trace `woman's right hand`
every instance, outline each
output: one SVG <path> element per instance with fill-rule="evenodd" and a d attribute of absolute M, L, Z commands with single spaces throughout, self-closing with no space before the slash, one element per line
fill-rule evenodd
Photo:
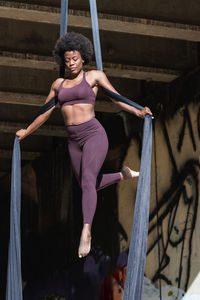
<path fill-rule="evenodd" d="M 19 140 L 20 141 L 25 138 L 27 134 L 27 130 L 25 129 L 21 129 L 16 132 L 16 136 L 18 136 Z"/>

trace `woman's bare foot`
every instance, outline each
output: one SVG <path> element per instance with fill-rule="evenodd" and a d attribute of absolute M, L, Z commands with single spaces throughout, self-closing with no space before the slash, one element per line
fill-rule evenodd
<path fill-rule="evenodd" d="M 134 171 L 129 168 L 130 167 L 124 166 L 123 167 L 121 171 L 122 177 L 122 179 L 126 180 L 127 179 L 131 179 L 139 176 L 139 172 Z"/>
<path fill-rule="evenodd" d="M 80 258 L 87 256 L 89 254 L 91 247 L 91 224 L 84 224 L 82 231 L 79 247 L 78 252 L 79 259 Z"/>

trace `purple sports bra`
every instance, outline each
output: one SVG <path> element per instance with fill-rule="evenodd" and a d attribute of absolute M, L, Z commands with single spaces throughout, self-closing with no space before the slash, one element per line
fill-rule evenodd
<path fill-rule="evenodd" d="M 85 73 L 83 73 L 83 77 L 82 81 L 78 84 L 70 88 L 64 88 L 63 85 L 65 79 L 62 81 L 58 90 L 58 100 L 61 107 L 65 106 L 66 105 L 71 105 L 75 104 L 82 103 L 94 104 L 95 102 L 96 96 L 93 90 L 89 84 L 86 80 L 85 75 Z"/>

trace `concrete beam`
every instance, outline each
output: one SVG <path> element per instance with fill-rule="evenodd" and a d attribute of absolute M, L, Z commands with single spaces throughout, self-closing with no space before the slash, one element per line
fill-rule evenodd
<path fill-rule="evenodd" d="M 118 64 L 107 63 L 103 64 L 104 71 L 107 75 L 107 76 L 119 78 L 125 78 L 130 79 L 141 80 L 159 82 L 164 82 L 168 83 L 174 80 L 180 76 L 181 76 L 181 72 L 176 70 L 172 70 L 159 68 L 154 68 L 150 67 L 140 66 L 125 65 L 119 64 Z"/>
<path fill-rule="evenodd" d="M 36 158 L 40 157 L 41 153 L 39 152 L 22 151 L 21 154 L 21 159 L 24 160 L 34 160 Z M 0 159 L 11 159 L 12 157 L 12 152 L 13 151 L 9 150 L 0 149 Z"/>
<path fill-rule="evenodd" d="M 2 171 L 0 171 L 0 179 L 8 174 L 6 173 L 8 172 Z"/>
<path fill-rule="evenodd" d="M 4 159 L 6 158 L 2 159 L 0 157 L 0 168 L 1 176 L 3 176 L 11 172 L 11 163 L 10 159 Z"/>
<path fill-rule="evenodd" d="M 200 26 L 196 25 L 182 24 L 180 23 L 166 22 L 143 18 L 126 17 L 124 16 L 106 14 L 98 13 L 99 20 L 99 24 L 100 30 L 111 31 L 122 33 L 135 34 L 149 36 L 177 39 L 198 42 L 200 41 Z M 0 7 L 0 18 L 5 18 L 19 20 L 23 21 L 32 22 L 46 23 L 58 25 L 60 24 L 60 15 L 57 13 L 24 9 L 15 8 L 7 7 Z M 84 11 L 69 10 L 68 26 L 75 28 L 91 28 L 91 23 L 89 13 Z"/>
<path fill-rule="evenodd" d="M 0 103 L 4 104 L 8 104 L 23 105 L 30 106 L 41 107 L 44 103 L 44 101 L 45 97 L 41 95 L 26 94 L 20 93 L 2 92 L 0 90 Z"/>
<path fill-rule="evenodd" d="M 172 81 L 181 75 L 180 71 L 166 69 L 156 68 L 141 66 L 136 66 L 121 64 L 108 63 L 104 63 L 103 66 L 104 70 L 108 77 L 119 78 L 123 78 L 141 80 L 151 81 L 164 82 L 170 82 Z M 50 61 L 48 62 L 46 61 L 27 59 L 8 57 L 0 57 L 0 66 L 7 67 L 15 67 L 32 69 L 47 70 L 54 71 L 58 72 L 58 67 L 54 62 Z M 91 62 L 91 64 L 87 66 L 87 69 L 91 69 L 95 68 L 95 64 Z"/>
<path fill-rule="evenodd" d="M 0 92 L 0 103 L 5 104 L 10 104 L 31 106 L 40 107 L 44 104 L 44 99 L 46 98 L 42 95 L 29 94 L 17 93 L 4 92 Z M 120 111 L 121 109 L 116 105 L 110 101 L 101 100 L 97 100 L 95 104 L 95 111 L 99 112 L 116 113 Z"/>
<path fill-rule="evenodd" d="M 31 134 L 34 135 L 50 136 L 61 137 L 66 137 L 66 131 L 64 126 L 46 125 L 45 125 L 41 127 Z M 0 132 L 7 133 L 14 133 L 19 129 L 28 127 L 26 123 L 22 123 L 10 122 L 0 121 Z"/>

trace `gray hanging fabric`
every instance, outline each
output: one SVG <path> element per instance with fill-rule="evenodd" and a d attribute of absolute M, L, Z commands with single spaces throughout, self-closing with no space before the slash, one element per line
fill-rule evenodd
<path fill-rule="evenodd" d="M 11 187 L 10 215 L 10 238 L 8 256 L 7 279 L 6 296 L 6 300 L 23 300 L 22 291 L 21 265 L 21 246 L 20 223 L 21 197 L 21 168 L 20 145 L 18 138 L 19 137 L 15 137 L 12 162 Z M 68 2 L 69 0 L 61 0 L 61 16 L 60 35 L 65 34 L 67 31 Z M 32 121 L 41 114 L 48 110 L 52 107 L 56 105 L 57 101 L 57 97 L 55 97 L 41 108 Z"/>
<path fill-rule="evenodd" d="M 152 142 L 152 118 L 148 115 L 144 119 L 143 138 L 142 151 L 140 169 L 135 205 L 133 226 L 129 250 L 127 270 L 123 300 L 142 300 L 142 289 L 144 274 L 146 255 L 148 232 L 149 209 L 150 187 L 151 164 Z M 90 0 L 90 10 L 92 23 L 92 27 L 97 68 L 102 70 L 102 62 L 100 46 L 97 11 L 96 6 L 96 0 Z M 142 107 L 126 98 L 104 89 L 104 90 L 110 97 L 117 98 L 118 96 L 118 101 L 124 102 L 137 108 L 142 109 Z"/>
<path fill-rule="evenodd" d="M 146 116 L 144 121 L 142 150 L 140 168 L 140 174 L 138 182 L 135 205 L 134 214 L 133 225 L 129 250 L 127 269 L 126 276 L 125 287 L 124 291 L 123 300 L 142 300 L 142 290 L 146 257 L 147 242 L 148 234 L 149 212 L 150 187 L 151 167 L 152 141 L 152 120 L 150 116 Z"/>
<path fill-rule="evenodd" d="M 64 35 L 67 31 L 67 27 L 68 15 L 68 0 L 61 0 L 61 15 L 60 30 L 60 36 Z"/>
<path fill-rule="evenodd" d="M 21 246 L 20 223 L 21 201 L 21 163 L 20 146 L 19 141 L 17 136 L 14 141 L 14 146 L 12 160 L 11 190 L 10 213 L 10 239 L 8 257 L 7 281 L 6 300 L 22 300 L 22 291 L 21 268 Z"/>
<path fill-rule="evenodd" d="M 152 139 L 152 121 L 150 116 L 146 116 L 144 121 L 143 140 L 142 152 L 139 178 L 135 206 L 134 220 L 129 252 L 127 271 L 123 300 L 140 300 L 142 296 L 142 287 L 144 272 L 146 253 L 148 230 L 149 204 L 150 190 L 151 157 Z M 19 139 L 16 136 L 14 144 L 12 166 L 11 195 L 10 222 L 10 239 L 8 259 L 7 284 L 6 300 L 22 300 L 21 260 L 20 235 L 20 216 L 21 194 L 21 178 L 20 155 Z M 102 70 L 102 63 L 100 43 L 96 4 L 96 0 L 90 0 L 90 5 L 94 44 L 97 66 L 98 70 Z M 66 0 L 62 0 L 61 5 L 61 34 L 66 33 L 67 29 L 68 1 Z M 143 107 L 120 95 L 116 94 L 104 89 L 105 92 L 117 100 L 127 103 L 140 109 Z M 52 107 L 57 101 L 57 99 L 52 99 L 51 104 L 43 107 L 37 116 Z"/>
<path fill-rule="evenodd" d="M 92 25 L 93 41 L 95 53 L 95 57 L 98 71 L 99 70 L 103 70 L 102 62 L 101 49 L 99 33 L 98 18 L 97 11 L 96 0 L 89 0 L 90 6 L 91 21 Z"/>

